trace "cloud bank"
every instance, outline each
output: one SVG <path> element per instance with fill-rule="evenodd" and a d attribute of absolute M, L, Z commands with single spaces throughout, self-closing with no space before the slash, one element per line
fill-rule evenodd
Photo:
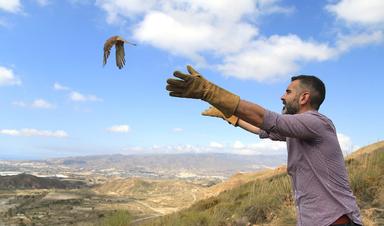
<path fill-rule="evenodd" d="M 191 60 L 196 64 L 203 66 L 209 65 L 224 75 L 236 77 L 242 79 L 251 79 L 259 81 L 273 81 L 283 79 L 298 71 L 303 64 L 310 62 L 321 62 L 335 58 L 355 47 L 371 44 L 383 43 L 384 37 L 382 30 L 378 29 L 371 29 L 373 25 L 382 25 L 384 21 L 384 13 L 383 0 L 344 0 L 324 6 L 324 11 L 333 14 L 336 20 L 341 20 L 348 24 L 359 24 L 360 28 L 358 33 L 352 31 L 354 27 L 343 27 L 343 29 L 351 28 L 345 33 L 340 33 L 330 42 L 320 42 L 312 39 L 306 40 L 295 34 L 264 36 L 257 25 L 258 18 L 272 14 L 287 14 L 294 13 L 295 9 L 291 6 L 284 6 L 279 0 L 245 0 L 241 1 L 219 0 L 206 1 L 200 0 L 178 0 L 160 1 L 150 0 L 143 2 L 136 0 L 129 1 L 113 0 L 97 0 L 96 5 L 106 12 L 106 19 L 109 24 L 118 24 L 130 30 L 134 38 L 141 42 Z"/>

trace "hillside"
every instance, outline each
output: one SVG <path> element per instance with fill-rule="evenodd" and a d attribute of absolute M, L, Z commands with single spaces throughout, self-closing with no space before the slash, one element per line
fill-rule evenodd
<path fill-rule="evenodd" d="M 58 179 L 52 178 L 37 177 L 32 175 L 26 174 L 17 174 L 19 175 L 7 176 L 0 176 L 0 189 L 4 190 L 7 189 L 50 189 L 52 188 L 63 189 L 78 188 L 86 186 L 84 183 L 77 181 L 63 181 Z"/>
<path fill-rule="evenodd" d="M 191 183 L 181 180 L 154 180 L 146 179 L 133 178 L 129 179 L 119 179 L 113 180 L 92 189 L 96 194 L 119 197 L 131 198 L 133 203 L 137 203 L 145 206 L 153 211 L 158 215 L 168 214 L 189 206 L 196 201 L 203 197 L 203 192 L 205 188 L 203 186 Z"/>
<path fill-rule="evenodd" d="M 216 196 L 220 193 L 234 188 L 254 180 L 257 178 L 267 178 L 285 171 L 286 167 L 278 167 L 280 168 L 266 170 L 261 172 L 253 173 L 237 173 L 227 180 L 223 182 L 211 186 L 203 185 L 200 183 L 192 183 L 185 180 L 175 179 L 164 180 L 144 179 L 140 178 L 118 179 L 112 180 L 95 187 L 92 189 L 96 194 L 119 197 L 129 197 L 135 202 L 142 204 L 154 211 L 159 215 L 169 214 L 182 209 L 188 207 L 197 201 L 211 197 Z"/>
<path fill-rule="evenodd" d="M 250 175 L 254 178 L 249 180 L 249 182 L 224 191 L 218 195 L 198 202 L 187 208 L 176 213 L 152 220 L 141 225 L 176 225 L 180 226 L 185 225 L 245 225 L 249 223 L 259 225 L 295 225 L 295 210 L 291 190 L 290 180 L 288 176 L 285 172 L 278 172 L 260 177 L 260 174 Z M 384 225 L 384 142 L 382 141 L 365 147 L 358 150 L 349 157 L 346 158 L 346 164 L 350 178 L 351 186 L 356 197 L 363 217 L 364 225 L 369 226 Z"/>

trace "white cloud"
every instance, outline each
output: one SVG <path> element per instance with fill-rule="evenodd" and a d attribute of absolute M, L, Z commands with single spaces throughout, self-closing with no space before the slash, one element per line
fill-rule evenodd
<path fill-rule="evenodd" d="M 172 131 L 178 133 L 178 132 L 182 132 L 185 131 L 181 128 L 173 128 Z"/>
<path fill-rule="evenodd" d="M 148 0 L 144 1 L 138 0 L 124 1 L 126 0 L 96 0 L 96 5 L 98 6 L 107 12 L 107 19 L 108 23 L 116 23 L 121 20 L 121 16 L 125 17 L 129 17 L 131 18 L 144 12 L 150 9 L 156 4 L 156 0 Z"/>
<path fill-rule="evenodd" d="M 21 11 L 21 7 L 22 7 L 20 0 L 0 0 L 0 10 L 3 10 L 12 13 L 17 13 Z"/>
<path fill-rule="evenodd" d="M 245 146 L 242 142 L 237 140 L 238 141 L 235 141 L 232 147 L 235 149 L 240 149 L 245 148 Z"/>
<path fill-rule="evenodd" d="M 34 108 L 39 108 L 50 109 L 55 107 L 54 105 L 45 100 L 41 99 L 36 99 L 38 100 L 34 100 L 31 105 Z"/>
<path fill-rule="evenodd" d="M 56 90 L 60 90 L 58 91 L 63 90 L 72 90 L 70 88 L 62 85 L 57 82 L 55 82 L 53 86 L 53 88 Z"/>
<path fill-rule="evenodd" d="M 195 2 L 184 8 L 177 8 L 177 4 L 170 4 L 171 9 L 168 8 L 161 10 L 150 11 L 146 13 L 142 21 L 138 23 L 133 32 L 135 38 L 143 42 L 146 42 L 154 46 L 172 52 L 170 53 L 178 54 L 189 57 L 195 57 L 206 50 L 217 54 L 222 54 L 230 52 L 236 52 L 245 47 L 245 44 L 258 34 L 258 29 L 250 24 L 240 21 L 241 17 L 246 14 L 253 12 L 254 5 L 249 1 L 243 1 L 230 4 L 228 3 L 231 7 L 219 3 L 211 4 L 206 1 L 203 3 Z"/>
<path fill-rule="evenodd" d="M 338 39 L 336 44 L 338 53 L 342 53 L 348 51 L 349 49 L 370 44 L 376 44 L 383 43 L 384 41 L 384 35 L 383 31 L 373 31 L 375 32 L 363 33 L 355 35 L 348 35 L 340 36 Z"/>
<path fill-rule="evenodd" d="M 12 13 L 21 13 L 23 8 L 20 0 L 0 0 L 0 10 L 6 11 Z M 49 4 L 50 2 L 50 0 L 35 0 L 37 4 L 41 6 L 45 6 Z"/>
<path fill-rule="evenodd" d="M 50 109 L 55 108 L 55 105 L 43 99 L 37 99 L 35 100 L 29 104 L 23 101 L 16 101 L 12 102 L 12 106 L 13 105 L 20 107 L 30 107 L 35 108 Z"/>
<path fill-rule="evenodd" d="M 342 0 L 334 4 L 330 4 L 326 6 L 326 9 L 335 14 L 338 18 L 347 22 L 348 23 L 355 23 L 366 26 L 377 25 L 384 25 L 384 1 L 380 0 Z"/>
<path fill-rule="evenodd" d="M 209 147 L 216 148 L 224 148 L 224 144 L 223 144 L 217 142 L 213 141 L 209 143 Z"/>
<path fill-rule="evenodd" d="M 262 139 L 255 143 L 245 143 L 239 140 L 236 140 L 232 142 L 223 142 L 212 141 L 205 145 L 193 145 L 189 144 L 171 145 L 154 145 L 150 147 L 130 147 L 124 148 L 124 152 L 129 152 L 145 154 L 160 153 L 166 153 L 170 154 L 181 153 L 226 153 L 242 155 L 286 155 L 287 151 L 286 142 L 278 141 L 273 141 L 269 139 Z M 359 148 L 354 144 L 349 136 L 339 133 L 337 135 L 342 150 L 344 155 L 349 154 Z"/>
<path fill-rule="evenodd" d="M 234 152 L 235 154 L 248 155 L 260 154 L 269 155 L 282 154 L 286 154 L 286 142 L 274 141 L 267 139 L 263 139 L 258 142 L 259 143 L 243 144 L 243 143 L 239 141 L 235 141 L 232 147 L 234 148 Z"/>
<path fill-rule="evenodd" d="M 0 134 L 14 136 L 25 136 L 29 137 L 32 136 L 49 137 L 64 138 L 68 136 L 68 135 L 65 131 L 61 130 L 52 131 L 46 130 L 40 130 L 29 128 L 26 128 L 18 130 L 12 129 L 4 129 L 0 130 Z"/>
<path fill-rule="evenodd" d="M 325 7 L 327 10 L 335 15 L 337 19 L 345 22 L 346 27 L 342 27 L 343 33 L 347 33 L 345 34 L 337 35 L 337 38 L 335 42 L 335 50 L 340 54 L 344 53 L 353 48 L 371 44 L 377 44 L 384 43 L 384 35 L 383 31 L 384 25 L 384 1 L 380 0 L 341 0 L 336 3 L 329 4 Z"/>
<path fill-rule="evenodd" d="M 72 88 L 63 85 L 57 82 L 56 81 L 53 85 L 53 89 L 59 91 L 68 91 L 68 95 L 70 100 L 77 102 L 84 102 L 91 101 L 89 102 L 103 101 L 103 99 L 98 97 L 94 95 L 87 94 L 83 94 L 77 91 L 72 90 Z"/>
<path fill-rule="evenodd" d="M 227 75 L 234 76 L 245 79 L 254 79 L 260 81 L 271 81 L 280 79 L 285 77 L 293 72 L 297 71 L 301 62 L 314 61 L 324 61 L 334 56 L 335 52 L 327 45 L 312 41 L 308 42 L 301 40 L 297 35 L 281 36 L 274 35 L 266 39 L 260 39 L 249 44 L 248 49 L 233 55 L 229 55 L 224 58 L 224 63 L 218 66 L 218 70 Z"/>
<path fill-rule="evenodd" d="M 341 149 L 342 150 L 344 155 L 347 155 L 351 153 L 359 148 L 357 145 L 354 145 L 350 137 L 346 135 L 341 133 L 337 133 L 338 140 L 340 145 Z"/>
<path fill-rule="evenodd" d="M 20 107 L 27 107 L 28 105 L 28 104 L 22 101 L 16 101 L 12 102 L 12 105 Z"/>
<path fill-rule="evenodd" d="M 232 142 L 221 143 L 216 141 L 209 142 L 209 145 L 192 145 L 188 144 L 172 145 L 154 145 L 150 147 L 130 147 L 122 149 L 126 152 L 137 152 L 142 154 L 161 153 L 175 154 L 176 153 L 225 153 L 243 155 L 256 155 L 260 154 L 265 155 L 286 155 L 286 146 L 285 142 L 279 142 L 268 140 L 261 140 L 257 143 L 245 144 L 239 140 Z"/>
<path fill-rule="evenodd" d="M 10 69 L 0 66 L 0 86 L 20 85 L 21 84 L 21 80 L 15 76 L 12 69 Z"/>
<path fill-rule="evenodd" d="M 102 99 L 94 95 L 88 95 L 82 94 L 76 91 L 72 91 L 71 93 L 70 91 L 69 98 L 73 101 L 81 102 L 90 101 L 102 101 Z"/>
<path fill-rule="evenodd" d="M 113 132 L 124 133 L 128 133 L 130 131 L 130 127 L 127 125 L 115 125 L 109 128 L 107 128 L 107 131 Z"/>

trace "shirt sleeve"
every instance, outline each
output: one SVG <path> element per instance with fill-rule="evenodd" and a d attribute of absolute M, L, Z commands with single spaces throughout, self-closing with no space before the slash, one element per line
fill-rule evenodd
<path fill-rule="evenodd" d="M 275 133 L 282 137 L 289 137 L 303 139 L 313 139 L 319 136 L 319 132 L 322 126 L 321 120 L 313 114 L 307 112 L 305 113 L 290 115 L 283 115 L 272 112 L 267 110 L 264 116 L 264 120 L 261 128 L 270 136 Z"/>
<path fill-rule="evenodd" d="M 262 139 L 268 138 L 275 141 L 286 141 L 286 137 L 282 136 L 277 133 L 269 132 L 271 133 L 269 133 L 264 130 L 260 129 L 259 137 Z"/>

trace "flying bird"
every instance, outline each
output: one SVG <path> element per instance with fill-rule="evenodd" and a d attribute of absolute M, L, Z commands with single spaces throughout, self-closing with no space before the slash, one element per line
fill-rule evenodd
<path fill-rule="evenodd" d="M 136 46 L 136 44 L 130 42 L 124 39 L 120 36 L 114 36 L 105 41 L 104 50 L 103 67 L 107 62 L 107 60 L 110 54 L 111 49 L 113 45 L 115 45 L 116 53 L 116 64 L 119 69 L 123 68 L 123 67 L 125 64 L 125 58 L 124 43 L 127 43 Z"/>

